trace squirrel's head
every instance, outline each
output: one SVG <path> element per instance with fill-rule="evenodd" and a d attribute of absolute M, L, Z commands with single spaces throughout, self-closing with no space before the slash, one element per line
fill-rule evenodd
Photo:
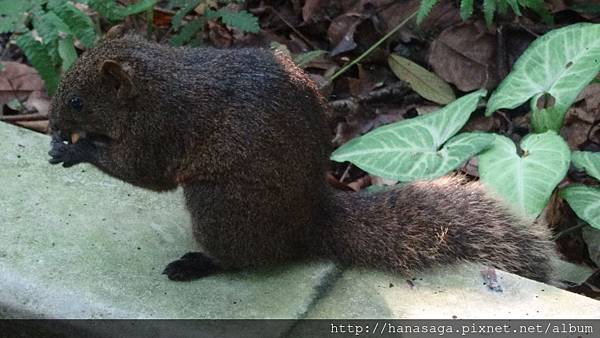
<path fill-rule="evenodd" d="M 65 136 L 70 136 L 71 140 L 80 137 L 89 137 L 93 142 L 106 143 L 114 142 L 120 138 L 129 121 L 131 108 L 134 104 L 138 94 L 133 78 L 135 70 L 126 59 L 126 54 L 120 49 L 126 42 L 119 36 L 110 36 L 102 40 L 99 45 L 85 52 L 64 75 L 52 100 L 50 112 L 50 127 L 53 132 L 59 132 Z"/>

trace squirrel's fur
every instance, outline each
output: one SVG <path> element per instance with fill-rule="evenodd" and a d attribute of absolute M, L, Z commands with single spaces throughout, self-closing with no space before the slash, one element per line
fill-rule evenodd
<path fill-rule="evenodd" d="M 436 265 L 464 261 L 480 262 L 541 281 L 549 280 L 551 270 L 549 259 L 555 254 L 546 227 L 518 217 L 500 202 L 485 192 L 479 184 L 452 177 L 408 184 L 389 191 L 371 194 L 336 192 L 327 186 L 325 179 L 330 143 L 325 117 L 327 106 L 313 82 L 284 55 L 261 49 L 175 48 L 150 42 L 132 35 L 112 34 L 82 56 L 65 75 L 52 102 L 50 123 L 53 131 L 51 162 L 69 166 L 82 162 L 89 162 L 111 175 L 136 185 L 159 191 L 183 187 L 187 206 L 192 215 L 194 235 L 206 253 L 191 253 L 168 265 L 165 271 L 170 279 L 183 280 L 200 277 L 221 269 L 238 269 L 304 258 L 329 258 L 344 264 L 368 266 L 398 272 L 409 272 Z M 73 132 L 82 136 L 76 143 L 65 142 Z"/>

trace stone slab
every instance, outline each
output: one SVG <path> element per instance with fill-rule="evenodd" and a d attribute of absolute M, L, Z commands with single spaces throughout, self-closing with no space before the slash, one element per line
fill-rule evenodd
<path fill-rule="evenodd" d="M 441 268 L 410 277 L 363 269 L 340 270 L 328 262 L 295 263 L 263 270 L 222 274 L 187 283 L 170 282 L 160 272 L 166 264 L 186 252 L 198 249 L 191 236 L 190 219 L 184 208 L 180 191 L 160 194 L 140 189 L 111 178 L 88 165 L 65 169 L 47 164 L 48 137 L 0 122 L 0 212 L 0 318 L 349 318 L 600 318 L 600 302 L 500 271 L 496 272 L 502 292 L 492 290 L 482 281 L 480 266 L 471 264 Z M 579 280 L 584 280 L 590 271 L 564 265 Z"/>
<path fill-rule="evenodd" d="M 169 281 L 161 272 L 165 265 L 188 251 L 197 249 L 191 235 L 190 220 L 183 206 L 181 191 L 161 194 L 140 189 L 111 178 L 88 165 L 80 165 L 67 169 L 48 165 L 49 137 L 0 122 L 0 246 L 0 318 L 297 318 L 303 316 L 313 301 L 317 288 L 333 269 L 333 265 L 325 262 L 301 263 L 259 271 L 222 274 L 187 283 Z"/>
<path fill-rule="evenodd" d="M 510 319 L 514 318 L 527 319 L 600 319 L 600 302 L 595 300 L 548 285 L 527 279 L 502 271 L 496 270 L 497 283 L 503 291 L 495 291 L 488 287 L 480 272 L 486 268 L 476 264 L 463 264 L 424 272 L 412 277 L 405 277 L 388 273 L 353 269 L 345 271 L 340 276 L 307 314 L 306 318 L 329 318 L 333 313 L 338 318 L 374 319 L 383 318 L 428 319 Z"/>

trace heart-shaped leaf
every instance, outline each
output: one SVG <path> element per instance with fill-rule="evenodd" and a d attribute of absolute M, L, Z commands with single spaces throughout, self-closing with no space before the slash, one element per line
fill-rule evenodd
<path fill-rule="evenodd" d="M 535 132 L 544 132 L 550 130 L 558 132 L 562 126 L 565 113 L 556 107 L 547 107 L 549 108 L 537 109 L 532 110 L 531 119 L 531 123 L 532 127 Z"/>
<path fill-rule="evenodd" d="M 572 153 L 572 162 L 578 169 L 583 170 L 589 175 L 600 181 L 600 153 L 596 152 L 576 151 Z"/>
<path fill-rule="evenodd" d="M 433 102 L 441 104 L 447 104 L 455 100 L 455 96 L 453 91 L 449 84 L 448 84 L 438 76 L 410 60 L 395 54 L 391 54 L 388 59 L 388 64 L 396 76 L 410 85 L 412 89 L 424 98 Z"/>
<path fill-rule="evenodd" d="M 522 104 L 531 98 L 531 108 L 534 112 L 540 110 L 547 109 L 540 113 L 556 115 L 551 118 L 538 118 L 533 120 L 535 130 L 539 131 L 560 126 L 567 110 L 582 90 L 597 74 L 600 70 L 600 24 L 581 23 L 554 30 L 535 40 L 516 62 L 511 72 L 493 94 L 488 102 L 486 113 L 487 117 L 498 109 L 507 108 L 512 109 Z M 553 101 L 552 106 L 536 108 L 537 100 L 543 95 L 550 95 Z M 560 125 L 554 122 L 548 125 L 538 125 L 535 121 L 557 121 L 561 121 Z"/>
<path fill-rule="evenodd" d="M 578 184 L 574 184 L 560 190 L 560 196 L 565 199 L 566 199 L 570 206 L 575 212 L 578 217 L 582 219 L 595 228 L 600 229 L 600 189 Z"/>
<path fill-rule="evenodd" d="M 467 121 L 471 113 L 476 109 L 479 99 L 485 95 L 485 90 L 480 90 L 462 97 L 438 111 L 414 118 L 405 120 L 384 126 L 351 141 L 342 146 L 332 154 L 331 159 L 338 162 L 349 161 L 366 171 L 375 175 L 402 181 L 411 181 L 439 177 L 453 170 L 470 157 L 480 152 L 492 142 L 494 135 L 482 133 L 465 133 L 455 136 L 446 143 Z M 441 149 L 439 148 L 445 143 L 447 144 Z"/>
<path fill-rule="evenodd" d="M 492 146 L 479 156 L 479 174 L 482 182 L 524 212 L 527 216 L 536 217 L 543 210 L 553 190 L 566 174 L 570 160 L 570 150 L 562 138 L 552 131 L 541 134 L 530 134 L 522 140 L 520 146 L 523 151 L 523 155 L 519 157 L 515 144 L 507 137 L 496 135 Z"/>

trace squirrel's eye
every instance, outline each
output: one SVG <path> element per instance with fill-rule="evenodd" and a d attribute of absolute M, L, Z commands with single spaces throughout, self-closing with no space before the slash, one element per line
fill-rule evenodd
<path fill-rule="evenodd" d="M 68 104 L 71 108 L 77 111 L 81 111 L 83 107 L 83 103 L 80 97 L 74 97 L 70 99 L 69 98 Z"/>

